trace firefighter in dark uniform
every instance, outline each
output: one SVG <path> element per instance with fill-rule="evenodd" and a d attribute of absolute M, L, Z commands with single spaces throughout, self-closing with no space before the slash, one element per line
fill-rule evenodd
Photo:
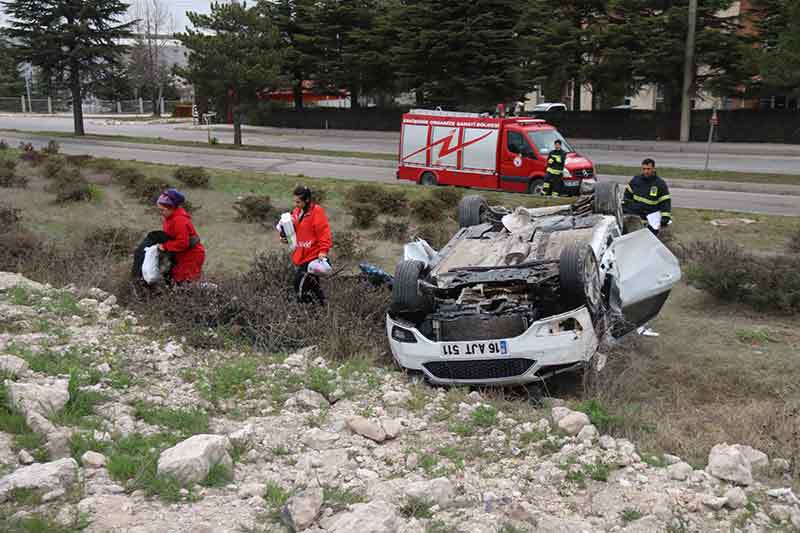
<path fill-rule="evenodd" d="M 552 196 L 556 197 L 562 194 L 563 182 L 562 180 L 566 157 L 566 153 L 562 149 L 562 144 L 560 140 L 556 140 L 552 151 L 548 154 L 545 182 L 543 186 L 543 192 L 545 196 Z"/>
<path fill-rule="evenodd" d="M 661 215 L 661 228 L 672 223 L 671 210 L 671 196 L 666 182 L 656 174 L 655 163 L 653 159 L 647 158 L 642 163 L 642 174 L 632 178 L 625 190 L 623 200 L 623 213 L 629 215 L 635 215 L 646 222 L 648 215 L 659 211 Z M 649 229 L 658 236 L 659 231 L 648 224 Z"/>

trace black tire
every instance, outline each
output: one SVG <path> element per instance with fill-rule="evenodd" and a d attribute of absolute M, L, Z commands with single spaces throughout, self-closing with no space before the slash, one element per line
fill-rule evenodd
<path fill-rule="evenodd" d="M 544 194 L 544 188 L 545 180 L 542 178 L 533 178 L 530 182 L 528 186 L 528 194 L 543 196 Z"/>
<path fill-rule="evenodd" d="M 577 307 L 585 304 L 594 317 L 602 306 L 602 283 L 601 283 L 598 263 L 592 248 L 588 244 L 569 243 L 561 251 L 559 264 L 560 286 L 562 294 L 571 306 Z"/>
<path fill-rule="evenodd" d="M 622 202 L 618 184 L 611 182 L 600 182 L 595 185 L 593 196 L 593 213 L 614 216 L 617 220 L 617 224 L 621 230 L 623 226 Z"/>
<path fill-rule="evenodd" d="M 477 195 L 468 195 L 461 199 L 458 206 L 458 218 L 459 226 L 463 228 L 477 225 L 483 223 L 484 214 L 489 208 L 488 204 L 484 197 Z"/>
<path fill-rule="evenodd" d="M 418 284 L 424 265 L 421 261 L 401 261 L 396 268 L 392 291 L 392 303 L 394 308 L 401 311 L 420 311 L 430 308 L 430 299 L 426 296 L 419 293 Z"/>
<path fill-rule="evenodd" d="M 424 172 L 420 178 L 420 185 L 427 186 L 434 186 L 438 185 L 438 181 L 435 174 L 432 172 Z"/>

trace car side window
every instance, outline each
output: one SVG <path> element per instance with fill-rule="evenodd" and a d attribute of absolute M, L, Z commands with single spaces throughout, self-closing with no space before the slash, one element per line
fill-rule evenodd
<path fill-rule="evenodd" d="M 524 135 L 518 132 L 510 131 L 507 134 L 507 145 L 509 152 L 522 155 L 530 158 L 534 158 L 535 154 L 525 138 Z"/>

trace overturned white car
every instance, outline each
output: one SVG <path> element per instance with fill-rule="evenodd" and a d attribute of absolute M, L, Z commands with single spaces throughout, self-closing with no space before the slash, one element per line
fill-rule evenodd
<path fill-rule="evenodd" d="M 681 275 L 678 259 L 646 228 L 623 236 L 620 188 L 615 183 L 598 184 L 592 196 L 581 197 L 573 205 L 532 209 L 490 207 L 480 195 L 465 196 L 457 211 L 461 228 L 439 253 L 419 242 L 407 246 L 404 260 L 397 265 L 387 326 L 391 350 L 397 363 L 408 370 L 421 371 L 429 381 L 439 384 L 521 384 L 542 380 L 557 373 L 579 368 L 591 361 L 603 339 L 621 337 L 657 315 Z"/>

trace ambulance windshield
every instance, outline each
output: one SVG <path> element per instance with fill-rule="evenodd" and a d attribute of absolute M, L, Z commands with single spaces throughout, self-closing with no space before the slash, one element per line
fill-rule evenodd
<path fill-rule="evenodd" d="M 534 130 L 528 131 L 528 135 L 540 154 L 548 154 L 553 148 L 554 141 L 559 140 L 561 141 L 563 150 L 568 153 L 575 151 L 557 130 L 553 129 L 538 129 Z"/>

